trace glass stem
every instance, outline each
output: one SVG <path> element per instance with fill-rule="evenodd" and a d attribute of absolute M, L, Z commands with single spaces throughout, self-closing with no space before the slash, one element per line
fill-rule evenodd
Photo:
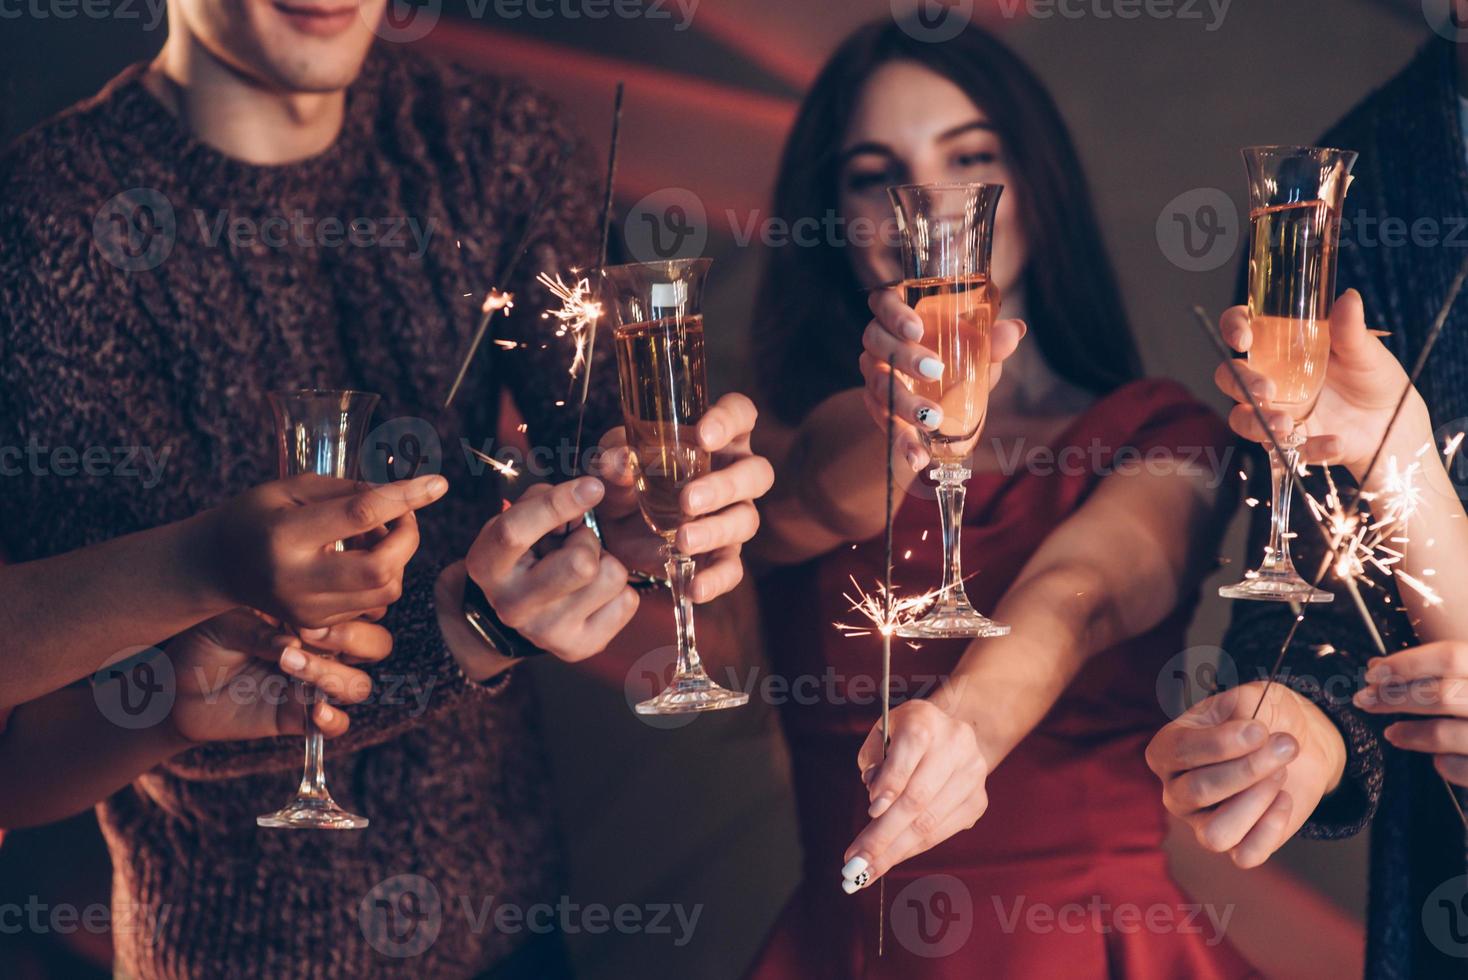
<path fill-rule="evenodd" d="M 673 601 L 677 646 L 676 676 L 680 678 L 691 675 L 702 677 L 704 672 L 696 647 L 692 604 L 688 594 L 695 571 L 695 560 L 677 551 L 669 544 L 665 549 L 666 571 L 670 584 Z"/>
<path fill-rule="evenodd" d="M 1288 574 L 1295 574 L 1288 546 L 1289 520 L 1292 492 L 1298 461 L 1298 449 L 1296 439 L 1292 436 L 1282 443 L 1283 456 L 1271 447 L 1269 453 L 1272 481 L 1272 491 L 1270 531 L 1264 566 L 1269 571 Z"/>
<path fill-rule="evenodd" d="M 324 767 L 324 739 L 312 716 L 312 711 L 318 695 L 314 687 L 307 686 L 304 693 L 306 701 L 305 710 L 306 748 L 302 779 L 297 795 L 306 798 L 323 800 L 331 798 L 326 786 Z"/>
<path fill-rule="evenodd" d="M 940 511 L 940 522 L 944 560 L 941 587 L 941 603 L 950 604 L 958 601 L 963 594 L 960 541 L 966 490 L 965 483 L 971 475 L 971 470 L 957 464 L 942 464 L 937 467 L 933 474 L 938 482 L 937 495 Z"/>

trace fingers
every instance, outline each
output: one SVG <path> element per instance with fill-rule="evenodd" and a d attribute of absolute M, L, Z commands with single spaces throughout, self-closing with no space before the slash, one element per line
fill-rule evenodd
<path fill-rule="evenodd" d="M 704 415 L 696 427 L 700 447 L 712 454 L 729 450 L 748 451 L 749 438 L 759 415 L 754 404 L 747 396 L 737 393 L 730 393 L 719 399 Z"/>
<path fill-rule="evenodd" d="M 1330 311 L 1331 351 L 1333 355 L 1349 359 L 1357 359 L 1375 352 L 1373 348 L 1382 346 L 1379 340 L 1371 336 L 1366 325 L 1363 299 L 1355 289 L 1348 289 L 1337 298 Z"/>
<path fill-rule="evenodd" d="M 1233 349 L 1244 354 L 1250 349 L 1252 342 L 1252 334 L 1247 306 L 1239 305 L 1226 309 L 1220 319 L 1220 331 L 1225 342 Z"/>
<path fill-rule="evenodd" d="M 875 406 L 874 417 L 880 426 L 884 426 L 890 399 L 893 414 L 899 421 L 919 426 L 930 432 L 936 431 L 943 419 L 943 412 L 938 403 L 914 394 L 900 377 L 889 393 L 889 379 L 891 373 L 885 361 L 879 361 L 864 352 L 859 361 L 865 382 L 865 394 L 870 406 Z"/>
<path fill-rule="evenodd" d="M 1468 645 L 1457 641 L 1436 641 L 1423 644 L 1387 656 L 1370 659 L 1364 678 L 1369 685 L 1393 679 L 1408 680 L 1448 677 L 1468 677 Z"/>
<path fill-rule="evenodd" d="M 763 497 L 774 484 L 774 471 L 768 460 L 761 456 L 747 456 L 692 481 L 680 491 L 680 505 L 685 515 L 696 518 L 714 513 L 733 504 L 746 503 Z M 719 544 L 705 545 L 706 550 Z"/>
<path fill-rule="evenodd" d="M 704 604 L 732 591 L 744 579 L 744 567 L 739 546 L 733 546 L 715 552 L 700 564 L 691 584 L 690 597 L 695 604 Z"/>
<path fill-rule="evenodd" d="M 390 529 L 374 546 L 367 550 L 324 553 L 309 574 L 311 583 L 320 593 L 358 592 L 384 589 L 399 580 L 405 567 L 416 551 L 420 541 L 416 517 L 410 513 L 392 522 Z"/>
<path fill-rule="evenodd" d="M 1248 405 L 1237 405 L 1229 413 L 1228 420 L 1230 427 L 1238 434 L 1251 441 L 1268 444 L 1271 436 L 1261 427 L 1252 407 Z M 1264 407 L 1262 412 L 1275 441 L 1283 442 L 1294 428 L 1294 420 L 1289 413 Z"/>
<path fill-rule="evenodd" d="M 603 554 L 599 543 L 589 528 L 581 527 L 566 538 L 560 546 L 532 565 L 514 580 L 503 583 L 492 596 L 497 614 L 511 627 L 517 629 L 530 624 L 546 606 L 586 588 L 595 581 L 600 570 Z"/>
<path fill-rule="evenodd" d="M 282 672 L 295 679 L 311 685 L 332 700 L 344 704 L 360 703 L 369 697 L 373 686 L 370 676 L 363 671 L 342 662 L 306 652 L 297 645 L 280 645 L 277 663 Z M 295 638 L 286 638 L 292 643 Z"/>
<path fill-rule="evenodd" d="M 1385 714 L 1449 715 L 1468 717 L 1468 679 L 1457 677 L 1445 678 L 1426 678 L 1409 681 L 1390 680 L 1364 687 L 1353 696 L 1353 703 L 1359 708 L 1370 713 Z"/>
<path fill-rule="evenodd" d="M 1238 867 L 1248 869 L 1261 865 L 1288 840 L 1293 801 L 1288 791 L 1280 790 L 1266 811 L 1231 854 L 1232 859 Z"/>
<path fill-rule="evenodd" d="M 1264 725 L 1256 721 L 1237 719 L 1217 724 L 1200 724 L 1196 718 L 1190 718 L 1191 710 L 1159 731 L 1146 750 L 1146 759 L 1153 772 L 1166 779 L 1197 768 L 1238 759 L 1264 745 L 1267 733 Z"/>
<path fill-rule="evenodd" d="M 1228 799 L 1211 812 L 1194 818 L 1192 823 L 1196 838 L 1203 848 L 1214 853 L 1228 853 L 1238 846 L 1266 813 L 1283 787 L 1287 774 L 1286 770 L 1279 769 Z"/>
<path fill-rule="evenodd" d="M 883 365 L 893 362 L 899 372 L 915 379 L 934 381 L 942 378 L 945 366 L 934 351 L 910 341 L 900 339 L 880 320 L 873 320 L 868 325 L 862 336 L 863 350 L 865 354 Z M 913 319 L 917 319 L 916 314 L 908 310 Z"/>
<path fill-rule="evenodd" d="M 675 538 L 675 547 L 683 554 L 696 556 L 728 547 L 737 547 L 753 538 L 758 529 L 760 521 L 757 509 L 753 504 L 745 502 L 729 507 L 711 516 L 685 524 L 679 529 Z"/>
<path fill-rule="evenodd" d="M 346 712 L 338 708 L 334 708 L 325 701 L 319 701 L 311 706 L 312 719 L 317 729 L 328 739 L 339 737 L 347 732 L 350 722 Z M 293 699 L 286 699 L 276 709 L 276 727 L 279 735 L 305 735 L 304 714 L 301 704 Z"/>
<path fill-rule="evenodd" d="M 987 807 L 987 799 L 980 776 L 960 771 L 953 773 L 931 799 L 921 803 L 915 799 L 909 807 L 907 794 L 886 814 L 863 831 L 848 850 L 843 868 L 843 890 L 850 894 L 870 884 L 904 861 L 937 845 L 957 833 L 972 827 Z M 918 778 L 916 773 L 910 788 L 916 786 Z M 886 828 L 879 826 L 890 819 L 891 825 Z"/>
<path fill-rule="evenodd" d="M 897 417 L 894 421 L 894 452 L 898 458 L 905 460 L 914 473 L 924 470 L 930 460 L 930 455 L 923 443 L 915 426 Z M 886 397 L 878 404 L 869 388 L 863 392 L 863 402 L 869 413 L 878 426 L 885 429 L 887 416 Z"/>
<path fill-rule="evenodd" d="M 1434 756 L 1434 767 L 1446 780 L 1456 786 L 1468 786 L 1468 756 L 1453 754 L 1445 754 Z"/>
<path fill-rule="evenodd" d="M 1285 766 L 1299 754 L 1299 742 L 1289 734 L 1276 733 L 1265 745 L 1242 758 L 1191 769 L 1164 782 L 1164 802 L 1170 812 L 1180 816 L 1187 816 L 1225 801 L 1247 791 L 1264 780 L 1282 772 Z M 1215 849 L 1226 850 L 1238 841 L 1233 839 L 1227 846 Z"/>
<path fill-rule="evenodd" d="M 1263 405 L 1275 394 L 1275 386 L 1269 378 L 1249 367 L 1247 361 L 1236 359 L 1226 363 L 1220 363 L 1215 371 L 1214 378 L 1215 385 L 1230 398 L 1245 405 L 1249 403 L 1251 395 Z M 1234 375 L 1234 369 L 1248 388 L 1248 395 L 1241 389 Z"/>
<path fill-rule="evenodd" d="M 890 334 L 892 338 L 914 343 L 922 340 L 925 332 L 923 322 L 916 312 L 903 301 L 896 289 L 875 290 L 869 295 L 868 304 L 877 325 Z"/>
<path fill-rule="evenodd" d="M 1433 720 L 1398 722 L 1386 727 L 1384 734 L 1390 744 L 1400 749 L 1438 755 L 1468 756 L 1468 721 L 1454 718 L 1438 718 Z"/>
<path fill-rule="evenodd" d="M 393 647 L 393 636 L 388 630 L 371 622 L 353 620 L 326 628 L 300 630 L 300 638 L 314 651 L 330 652 L 353 661 L 364 662 L 377 662 L 387 658 Z"/>
<path fill-rule="evenodd" d="M 601 501 L 605 493 L 604 485 L 597 478 L 583 477 L 558 486 L 548 492 L 520 500 L 484 526 L 466 558 L 466 571 L 481 587 L 489 590 L 507 577 L 539 540 L 563 525 L 578 521 Z"/>
<path fill-rule="evenodd" d="M 412 480 L 358 489 L 351 494 L 315 503 L 291 512 L 285 519 L 291 524 L 302 529 L 306 540 L 319 546 L 351 538 L 387 524 L 408 513 L 438 500 L 448 489 L 448 482 L 437 474 Z"/>

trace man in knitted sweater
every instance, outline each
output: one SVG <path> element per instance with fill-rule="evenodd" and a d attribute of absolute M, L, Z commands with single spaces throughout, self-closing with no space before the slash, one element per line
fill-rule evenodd
<path fill-rule="evenodd" d="M 1158 734 L 1147 752 L 1169 808 L 1193 827 L 1202 846 L 1231 856 L 1243 868 L 1261 864 L 1294 833 L 1332 840 L 1372 827 L 1366 977 L 1379 980 L 1468 975 L 1468 887 L 1464 824 L 1452 794 L 1468 783 L 1468 523 L 1462 510 L 1463 481 L 1444 468 L 1437 450 L 1468 426 L 1468 301 L 1458 298 L 1419 383 L 1389 434 L 1385 428 L 1433 321 L 1468 253 L 1468 152 L 1462 120 L 1468 111 L 1468 34 L 1450 24 L 1411 63 L 1328 134 L 1321 144 L 1360 152 L 1346 206 L 1338 277 L 1346 291 L 1331 310 L 1331 358 L 1324 394 L 1306 425 L 1305 460 L 1331 465 L 1336 484 L 1346 489 L 1364 479 L 1367 498 L 1389 491 L 1391 469 L 1416 465 L 1421 505 L 1390 544 L 1403 555 L 1391 578 L 1370 567 L 1360 590 L 1388 656 L 1381 656 L 1355 602 L 1333 575 L 1324 580 L 1337 596 L 1331 605 L 1311 605 L 1287 649 L 1279 682 L 1264 684 L 1296 617 L 1289 605 L 1268 602 L 1236 602 L 1225 645 L 1242 685 L 1200 703 Z M 1302 574 L 1313 577 L 1324 555 L 1322 539 L 1296 507 L 1292 551 Z M 1240 351 L 1249 347 L 1248 317 L 1240 306 L 1224 314 L 1223 331 Z M 1265 438 L 1250 409 L 1242 403 L 1230 415 L 1235 431 L 1256 442 Z M 1253 516 L 1250 558 L 1262 554 L 1269 517 L 1264 507 Z M 1324 472 L 1315 465 L 1304 489 L 1324 500 Z M 1400 584 L 1404 572 L 1442 596 L 1442 603 Z M 1244 397 L 1221 366 L 1219 385 L 1241 403 Z M 1468 4 L 1458 0 L 1455 24 L 1468 26 Z M 1256 394 L 1268 398 L 1268 382 L 1250 375 Z M 1369 460 L 1385 436 L 1384 453 L 1374 469 Z M 1289 431 L 1285 419 L 1270 418 L 1278 434 Z M 1367 334 L 1367 323 L 1386 332 L 1381 341 Z"/>
<path fill-rule="evenodd" d="M 502 514 L 496 479 L 461 449 L 496 435 L 503 395 L 513 400 L 535 445 L 559 449 L 575 439 L 577 406 L 565 398 L 570 352 L 536 313 L 552 305 L 534 275 L 588 267 L 596 254 L 598 179 L 551 105 L 523 85 L 438 66 L 374 38 L 385 0 L 172 0 L 167 42 L 155 61 L 131 67 L 94 97 L 25 135 L 0 158 L 0 445 L 166 447 L 168 468 L 155 487 L 90 472 L 59 480 L 34 467 L 4 479 L 0 553 L 24 563 L 193 516 L 275 476 L 264 393 L 303 386 L 378 391 L 384 416 L 404 421 L 450 491 L 420 515 L 421 546 L 382 625 L 393 635 L 393 656 L 361 665 L 377 684 L 329 755 L 329 784 L 341 804 L 372 819 L 370 828 L 346 834 L 257 830 L 253 817 L 285 799 L 300 764 L 300 741 L 261 727 L 219 724 L 181 742 L 112 727 L 104 754 L 62 736 L 94 722 L 47 698 L 17 707 L 2 741 L 27 776 L 7 784 L 6 813 L 56 813 L 58 793 L 91 790 L 113 858 L 115 905 L 146 929 L 114 929 L 119 976 L 224 977 L 556 976 L 565 970 L 557 937 L 497 929 L 474 913 L 486 900 L 526 910 L 557 899 L 560 870 L 532 701 L 506 655 L 466 628 L 461 605 L 467 571 L 520 643 L 573 661 L 635 638 L 638 603 L 627 573 L 653 553 L 622 466 L 531 493 Z M 770 486 L 769 465 L 747 449 L 755 412 L 735 394 L 708 411 L 697 435 L 722 466 L 684 490 L 683 547 L 702 556 L 691 596 L 701 603 L 732 589 L 742 573 L 738 549 L 756 527 L 752 500 Z M 447 411 L 442 405 L 489 284 L 518 297 Z M 616 382 L 606 343 L 597 347 L 585 430 L 594 439 L 616 424 Z M 545 536 L 597 507 L 609 550 L 588 532 Z M 410 897 L 419 912 L 434 903 L 433 929 L 391 919 Z M 529 235 L 514 282 L 488 281 Z M 222 699 L 214 709 L 234 723 L 243 709 Z"/>

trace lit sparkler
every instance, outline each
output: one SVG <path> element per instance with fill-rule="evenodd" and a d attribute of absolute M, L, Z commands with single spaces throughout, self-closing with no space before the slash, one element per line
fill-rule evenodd
<path fill-rule="evenodd" d="M 503 478 L 508 480 L 516 478 L 519 474 L 512 461 L 501 461 L 492 456 L 473 447 L 466 447 L 470 453 L 490 467 Z"/>
<path fill-rule="evenodd" d="M 556 320 L 559 325 L 556 336 L 571 336 L 574 346 L 574 354 L 569 373 L 573 380 L 588 363 L 588 346 L 603 311 L 601 304 L 593 299 L 589 278 L 583 277 L 566 283 L 559 274 L 540 273 L 536 280 L 561 302 L 560 306 L 542 313 L 543 318 Z M 570 272 L 574 278 L 577 274 L 577 269 Z"/>
<path fill-rule="evenodd" d="M 893 589 L 883 583 L 877 583 L 873 591 L 864 590 L 854 577 L 851 577 L 852 591 L 843 593 L 843 597 L 850 603 L 850 611 L 862 615 L 868 622 L 857 624 L 838 622 L 832 624 L 847 638 L 877 634 L 889 640 L 901 626 L 920 615 L 942 594 L 939 590 L 899 598 Z"/>

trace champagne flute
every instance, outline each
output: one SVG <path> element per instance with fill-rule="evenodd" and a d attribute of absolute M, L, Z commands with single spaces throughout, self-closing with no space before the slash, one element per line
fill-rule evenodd
<path fill-rule="evenodd" d="M 665 541 L 663 552 L 674 603 L 677 649 L 675 674 L 669 686 L 658 695 L 635 706 L 636 713 L 648 715 L 678 714 L 739 706 L 748 702 L 748 694 L 723 688 L 707 676 L 696 648 L 692 605 L 687 593 L 695 571 L 695 560 L 677 550 L 674 541 L 683 520 L 679 497 L 684 485 L 711 471 L 710 454 L 699 447 L 695 428 L 708 407 L 702 293 L 711 260 L 693 259 L 611 266 L 603 269 L 603 302 L 612 313 L 626 435 L 632 453 L 639 504 L 646 523 Z"/>
<path fill-rule="evenodd" d="M 303 389 L 269 394 L 278 445 L 280 476 L 288 477 L 307 473 L 357 479 L 361 446 L 379 398 L 376 394 L 343 390 Z M 258 826 L 272 828 L 343 830 L 368 827 L 368 818 L 345 811 L 333 799 L 326 786 L 324 767 L 324 738 L 312 719 L 312 709 L 318 695 L 309 685 L 305 691 L 306 752 L 302 778 L 294 799 L 277 812 L 257 817 Z M 344 550 L 344 542 L 336 542 L 336 550 Z"/>
<path fill-rule="evenodd" d="M 1305 438 L 1299 426 L 1313 410 L 1323 389 L 1330 352 L 1329 310 L 1333 300 L 1341 213 L 1356 152 L 1314 147 L 1262 146 L 1242 150 L 1249 178 L 1251 238 L 1248 280 L 1248 309 L 1252 341 L 1247 357 L 1250 367 L 1271 380 L 1275 390 L 1268 406 L 1287 411 L 1294 421 L 1291 432 L 1279 440 L 1281 452 L 1269 448 L 1272 483 L 1270 534 L 1262 563 L 1240 582 L 1218 589 L 1225 598 L 1296 602 L 1331 602 L 1333 594 L 1310 586 L 1295 570 L 1289 551 L 1289 512 L 1298 463 L 1298 448 Z"/>
<path fill-rule="evenodd" d="M 937 431 L 918 430 L 935 466 L 928 473 L 936 481 L 944 559 L 941 589 L 931 611 L 897 629 L 898 636 L 924 638 L 993 637 L 1007 635 L 1011 629 L 976 612 L 965 592 L 960 559 L 960 542 L 966 483 L 972 473 L 968 463 L 983 426 L 988 408 L 991 331 L 1001 301 L 989 275 L 995 212 L 1003 187 L 995 184 L 953 183 L 888 187 L 901 238 L 902 282 L 905 298 L 924 323 L 923 342 L 936 351 L 945 368 L 941 379 L 912 378 L 912 392 L 941 406 L 943 414 Z"/>

